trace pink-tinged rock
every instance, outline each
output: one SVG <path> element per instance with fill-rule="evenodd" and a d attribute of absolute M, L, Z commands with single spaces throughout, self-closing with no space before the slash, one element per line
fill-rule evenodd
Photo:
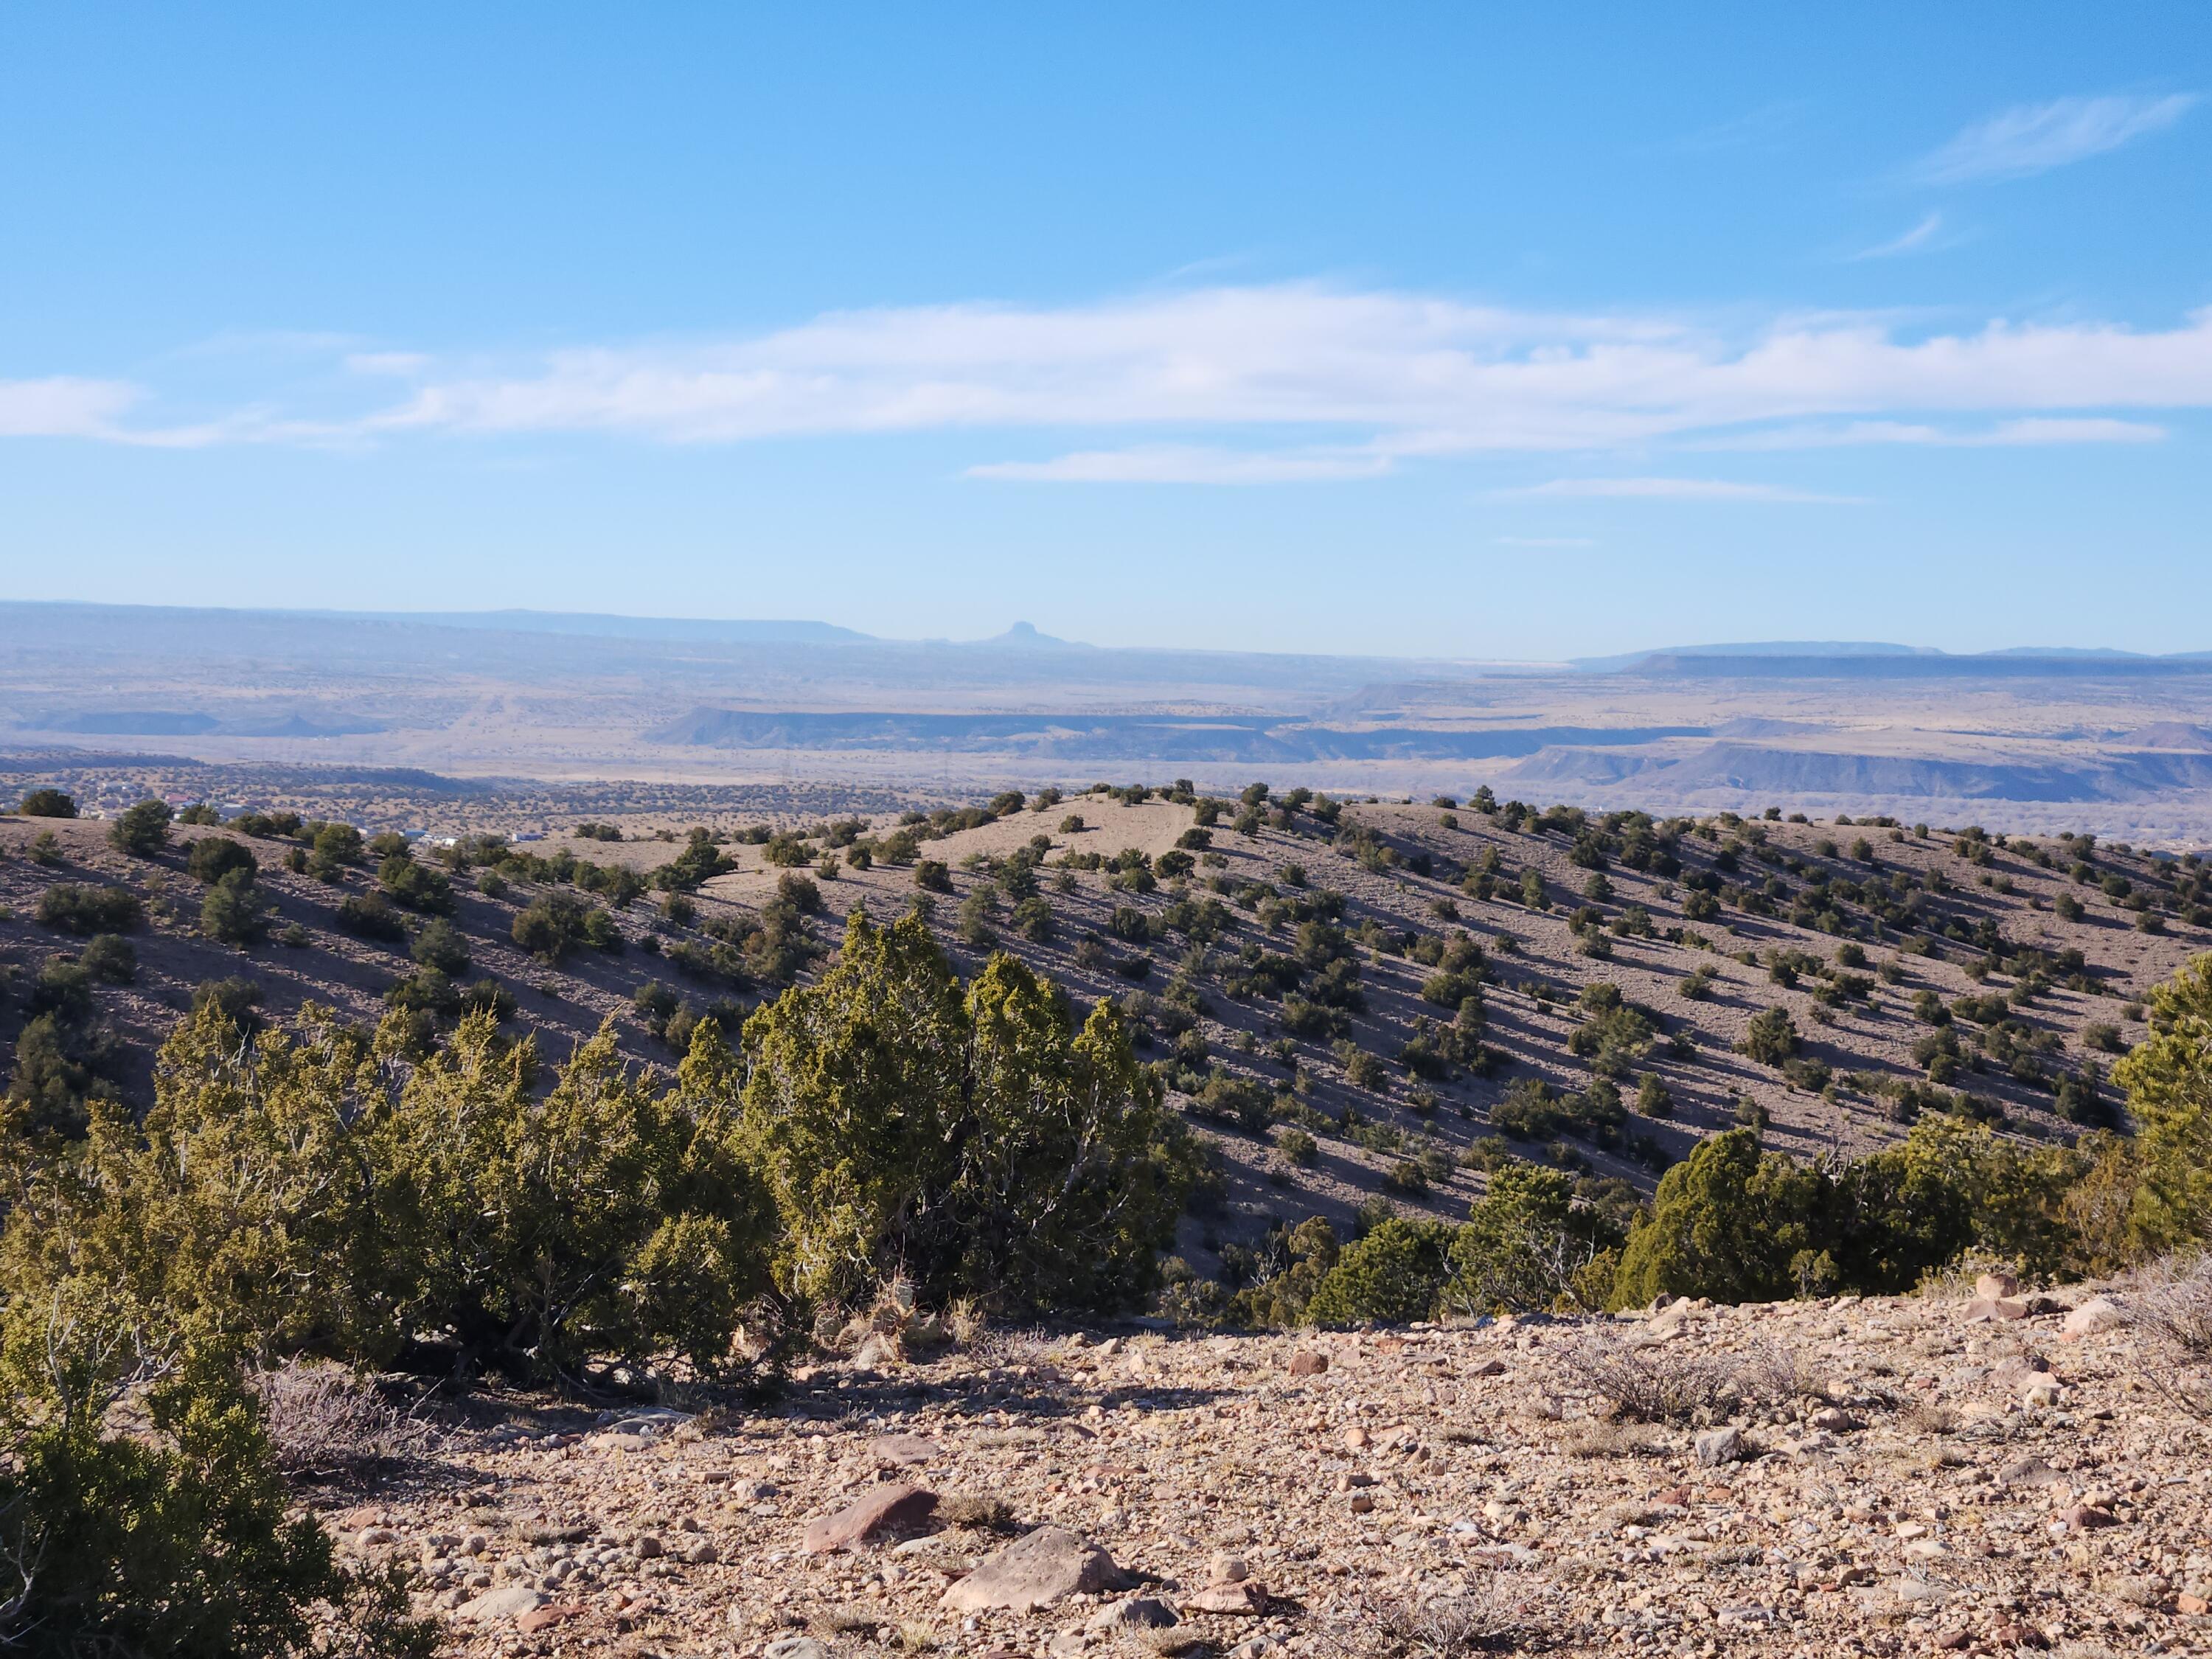
<path fill-rule="evenodd" d="M 538 1607 L 524 1613 L 515 1621 L 517 1631 L 530 1633 L 553 1626 L 583 1615 L 587 1609 L 584 1604 L 577 1602 L 562 1602 Z"/>
<path fill-rule="evenodd" d="M 1061 1528 L 1041 1527 L 993 1554 L 946 1590 L 942 1605 L 955 1611 L 976 1612 L 999 1608 L 1024 1613 L 1077 1594 L 1093 1594 L 1121 1587 L 1124 1576 L 1105 1550 Z"/>
<path fill-rule="evenodd" d="M 1210 1586 L 1184 1598 L 1183 1605 L 1186 1611 L 1229 1615 L 1255 1615 L 1266 1613 L 1268 1599 L 1265 1586 L 1257 1581 L 1247 1580 L 1239 1582 Z"/>
<path fill-rule="evenodd" d="M 2084 1504 L 2076 1504 L 2061 1512 L 2059 1518 L 2070 1530 L 2081 1531 L 2111 1527 L 2118 1524 L 2116 1517 L 2103 1509 Z"/>
<path fill-rule="evenodd" d="M 1301 1377 L 1322 1374 L 1328 1371 L 1330 1361 L 1327 1354 L 1310 1350 L 1302 1350 L 1293 1355 L 1290 1362 L 1289 1371 L 1291 1376 Z"/>
<path fill-rule="evenodd" d="M 1992 1300 L 2006 1299 L 2015 1297 L 2019 1290 L 2019 1281 L 2015 1275 L 2008 1272 L 1997 1271 L 1982 1274 L 1976 1281 L 1975 1294 L 1977 1297 Z"/>
<path fill-rule="evenodd" d="M 524 1585 L 508 1585 L 489 1590 L 458 1608 L 456 1617 L 467 1622 L 489 1623 L 504 1619 L 514 1619 L 544 1606 L 548 1599 L 534 1589 Z"/>
<path fill-rule="evenodd" d="M 807 1553 L 825 1553 L 921 1528 L 928 1522 L 939 1502 L 937 1495 L 912 1484 L 882 1486 L 846 1509 L 810 1522 L 805 1531 L 802 1547 Z"/>
<path fill-rule="evenodd" d="M 1974 1323 L 2020 1321 L 2028 1317 L 2031 1310 L 2027 1302 L 2015 1298 L 1991 1298 L 1978 1297 L 1966 1304 L 1963 1314 L 1963 1322 Z"/>

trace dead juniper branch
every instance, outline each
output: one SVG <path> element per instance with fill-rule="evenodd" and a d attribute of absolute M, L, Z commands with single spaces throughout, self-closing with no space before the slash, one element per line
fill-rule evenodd
<path fill-rule="evenodd" d="M 431 1425 L 389 1406 L 373 1382 L 341 1366 L 295 1360 L 251 1374 L 249 1381 L 261 1404 L 264 1426 L 278 1466 L 294 1474 L 327 1473 L 424 1455 L 440 1438 Z"/>
<path fill-rule="evenodd" d="M 2179 1407 L 2198 1418 L 2212 1418 L 2212 1382 L 2206 1374 L 2212 1363 L 2212 1255 L 2201 1255 L 2186 1260 L 2166 1259 L 2139 1273 L 2124 1304 L 2127 1322 L 2141 1340 L 2137 1372 L 2147 1385 Z"/>

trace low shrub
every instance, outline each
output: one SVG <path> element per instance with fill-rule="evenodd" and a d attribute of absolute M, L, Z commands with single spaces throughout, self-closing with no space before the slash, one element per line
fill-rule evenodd
<path fill-rule="evenodd" d="M 139 899 L 125 888 L 88 884 L 62 883 L 47 887 L 40 895 L 35 915 L 40 924 L 83 937 L 132 931 L 143 925 L 143 913 Z"/>

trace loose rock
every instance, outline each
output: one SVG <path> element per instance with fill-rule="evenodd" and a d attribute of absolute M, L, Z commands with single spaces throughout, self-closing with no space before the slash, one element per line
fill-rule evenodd
<path fill-rule="evenodd" d="M 2100 1295 L 2085 1301 L 2068 1313 L 2062 1322 L 2062 1331 L 2071 1336 L 2098 1334 L 2117 1328 L 2125 1322 L 2125 1312 L 2119 1304 L 2108 1297 Z"/>
<path fill-rule="evenodd" d="M 1062 1528 L 1048 1526 L 1032 1532 L 985 1559 L 974 1571 L 949 1588 L 942 1605 L 957 1611 L 981 1611 L 995 1608 L 1024 1613 L 1079 1593 L 1096 1593 L 1120 1587 L 1124 1577 L 1106 1551 Z"/>
<path fill-rule="evenodd" d="M 881 1486 L 858 1502 L 833 1515 L 818 1518 L 806 1527 L 801 1547 L 810 1553 L 827 1553 L 919 1528 L 927 1523 L 938 1506 L 938 1495 L 914 1485 Z"/>
<path fill-rule="evenodd" d="M 1695 1438 L 1693 1444 L 1696 1460 L 1701 1466 L 1718 1466 L 1737 1462 L 1746 1455 L 1745 1442 L 1741 1431 L 1732 1425 L 1700 1433 Z"/>

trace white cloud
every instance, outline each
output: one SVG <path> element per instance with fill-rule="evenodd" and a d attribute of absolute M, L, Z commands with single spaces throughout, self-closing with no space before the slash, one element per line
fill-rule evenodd
<path fill-rule="evenodd" d="M 116 434 L 118 420 L 143 396 L 139 388 L 124 382 L 62 376 L 35 380 L 0 380 L 0 436 L 28 437 L 109 438 Z"/>
<path fill-rule="evenodd" d="M 969 307 L 848 313 L 740 343 L 562 351 L 524 374 L 429 374 L 409 402 L 365 418 L 364 429 L 485 434 L 601 431 L 676 443 L 962 428 L 1137 428 L 1147 426 L 1356 430 L 1377 453 L 1396 458 L 1480 451 L 1603 448 L 1765 422 L 1962 413 L 2076 415 L 2097 410 L 2212 406 L 2212 310 L 2166 331 L 2140 331 L 2099 323 L 1990 324 L 1973 332 L 1901 337 L 1892 322 L 1852 316 L 1782 319 L 1739 339 L 1669 318 L 1515 313 L 1416 295 L 1283 287 L 1229 288 L 1060 309 Z"/>
<path fill-rule="evenodd" d="M 1943 428 L 1926 423 L 1876 420 L 1853 422 L 1838 426 L 1793 426 L 1698 441 L 1686 447 L 1703 449 L 1778 450 L 1890 445 L 1972 448 L 2094 444 L 2141 444 L 2161 442 L 2167 435 L 2166 428 L 2156 424 L 2106 417 L 2022 417 L 1978 428 Z"/>
<path fill-rule="evenodd" d="M 365 351 L 350 353 L 343 358 L 343 367 L 350 372 L 365 375 L 412 379 L 434 368 L 434 360 L 427 354 L 399 351 Z"/>
<path fill-rule="evenodd" d="M 996 462 L 968 467 L 966 476 L 998 481 L 1097 483 L 1170 483 L 1227 485 L 1332 481 L 1371 477 L 1392 468 L 1390 458 L 1377 454 L 1276 452 L 1247 453 L 1197 447 L 1162 446 L 1075 453 L 1038 462 Z"/>
<path fill-rule="evenodd" d="M 1951 185 L 2028 176 L 2114 150 L 2137 138 L 2174 125 L 2199 100 L 2193 93 L 2159 96 L 2065 97 L 2047 103 L 2014 106 L 1965 130 L 1910 170 L 1915 181 L 1929 185 Z"/>
<path fill-rule="evenodd" d="M 1666 501 L 1842 505 L 1863 504 L 1864 498 L 1807 492 L 1769 484 L 1722 480 L 1658 477 L 1557 478 L 1540 484 L 1494 492 L 1502 498 L 1580 497 L 1650 499 Z"/>
<path fill-rule="evenodd" d="M 1855 261 L 1893 258 L 1916 252 L 1927 252 L 1948 244 L 1948 240 L 1938 241 L 1945 221 L 1941 211 L 1930 211 L 1917 224 L 1892 240 L 1862 250 L 1851 256 Z"/>
<path fill-rule="evenodd" d="M 1374 477 L 1425 458 L 1482 453 L 1591 453 L 1705 447 L 1787 448 L 1882 442 L 1956 445 L 2145 441 L 2160 435 L 2145 412 L 2212 409 L 2212 309 L 2148 331 L 2093 321 L 2012 322 L 1934 333 L 1912 317 L 1800 313 L 1729 329 L 1668 314 L 1518 312 L 1417 293 L 1285 285 L 1224 286 L 1048 308 L 981 304 L 828 314 L 786 330 L 728 340 L 579 348 L 508 363 L 346 348 L 331 363 L 351 373 L 277 380 L 250 406 L 185 423 L 154 423 L 179 392 L 93 379 L 0 383 L 0 434 L 39 433 L 169 447 L 246 442 L 330 445 L 424 437 L 591 433 L 676 445 L 945 431 L 1078 434 L 1066 453 L 1033 462 L 974 454 L 973 476 L 1001 480 L 1256 483 Z"/>

